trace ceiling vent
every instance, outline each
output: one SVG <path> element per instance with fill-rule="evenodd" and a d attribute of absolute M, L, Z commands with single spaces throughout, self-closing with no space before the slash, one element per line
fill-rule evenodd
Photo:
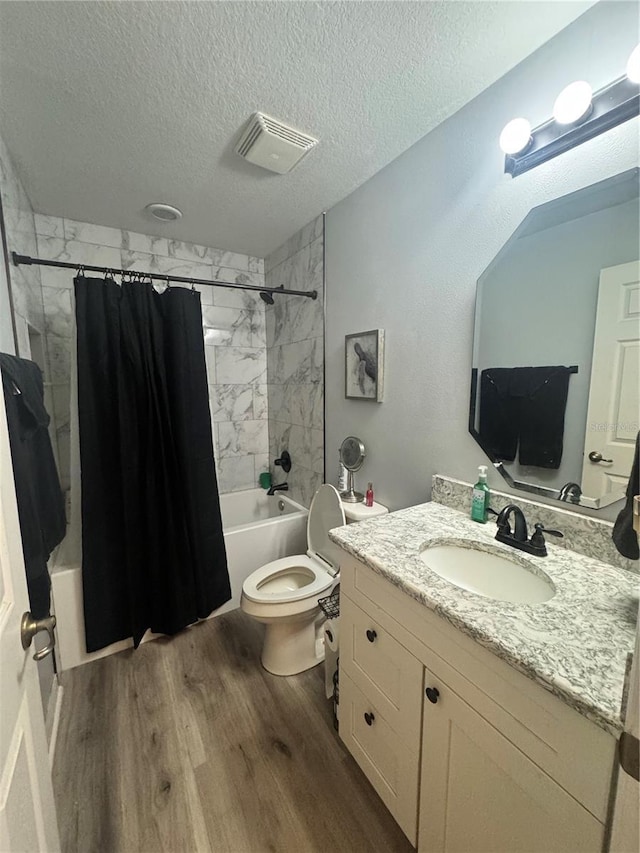
<path fill-rule="evenodd" d="M 146 206 L 145 209 L 152 217 L 164 223 L 176 221 L 182 218 L 182 212 L 177 208 L 171 205 L 164 203 L 151 203 Z"/>
<path fill-rule="evenodd" d="M 235 149 L 238 154 L 250 162 L 268 170 L 281 174 L 289 173 L 303 157 L 318 143 L 317 139 L 270 117 L 257 111 L 251 118 Z"/>

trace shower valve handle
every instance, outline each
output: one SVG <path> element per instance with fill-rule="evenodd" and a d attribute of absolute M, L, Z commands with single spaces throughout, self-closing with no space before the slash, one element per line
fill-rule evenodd
<path fill-rule="evenodd" d="M 291 456 L 287 450 L 283 450 L 280 457 L 274 460 L 274 464 L 281 467 L 285 473 L 289 473 L 292 467 Z"/>

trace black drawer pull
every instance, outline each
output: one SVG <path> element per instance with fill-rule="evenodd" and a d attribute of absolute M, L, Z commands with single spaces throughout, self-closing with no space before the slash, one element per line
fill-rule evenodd
<path fill-rule="evenodd" d="M 372 643 L 374 642 L 377 636 L 377 635 L 376 631 L 372 629 L 368 629 L 366 632 L 367 639 Z"/>
<path fill-rule="evenodd" d="M 430 702 L 434 704 L 437 703 L 440 694 L 438 689 L 436 688 L 427 687 L 425 691 L 426 695 Z"/>
<path fill-rule="evenodd" d="M 374 714 L 372 713 L 365 712 L 364 715 L 365 722 L 366 722 L 368 726 L 372 726 L 373 722 L 374 722 L 375 718 Z"/>

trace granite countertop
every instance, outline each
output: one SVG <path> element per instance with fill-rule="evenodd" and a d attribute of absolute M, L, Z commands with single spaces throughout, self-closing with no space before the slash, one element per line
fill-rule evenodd
<path fill-rule="evenodd" d="M 621 711 L 627 659 L 634 647 L 638 602 L 638 576 L 547 542 L 548 557 L 534 557 L 495 541 L 495 523 L 477 524 L 458 511 L 433 502 L 406 509 L 372 520 L 333 529 L 328 536 L 350 554 L 530 678 L 534 680 L 602 728 L 617 736 L 622 729 Z M 453 585 L 431 571 L 418 554 L 430 545 L 451 543 L 464 546 L 466 541 L 484 550 L 503 553 L 511 559 L 549 576 L 557 592 L 549 601 L 535 604 L 518 604 L 486 598 Z"/>

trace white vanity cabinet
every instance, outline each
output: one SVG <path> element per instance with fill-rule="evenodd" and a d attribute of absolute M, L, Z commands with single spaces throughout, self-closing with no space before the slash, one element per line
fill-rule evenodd
<path fill-rule="evenodd" d="M 610 785 L 616 745 L 615 738 L 354 558 L 344 554 L 341 573 L 340 736 L 411 842 L 423 853 L 482 853 L 598 853 L 603 849 Z"/>

